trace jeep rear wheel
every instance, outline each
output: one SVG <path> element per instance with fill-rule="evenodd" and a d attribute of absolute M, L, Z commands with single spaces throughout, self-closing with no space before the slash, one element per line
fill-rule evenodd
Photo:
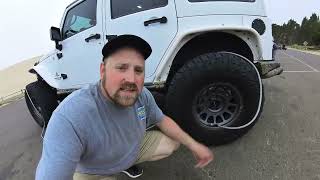
<path fill-rule="evenodd" d="M 175 75 L 172 80 L 168 89 L 166 100 L 166 108 L 168 115 L 175 119 L 182 128 L 192 135 L 195 139 L 208 145 L 219 145 L 231 142 L 245 134 L 256 122 L 262 110 L 263 100 L 263 91 L 260 76 L 253 64 L 243 57 L 236 54 L 225 52 L 219 52 L 217 53 L 209 53 L 200 55 L 187 62 Z M 241 129 L 233 130 L 222 127 L 237 127 L 246 124 L 253 119 L 255 120 L 250 125 Z"/>
<path fill-rule="evenodd" d="M 26 86 L 25 97 L 26 103 L 29 110 L 32 116 L 36 122 L 40 127 L 42 127 L 47 124 L 54 110 L 58 105 L 57 98 L 56 99 L 57 96 L 53 89 L 48 85 L 44 82 L 40 81 L 36 81 L 36 82 L 31 83 Z"/>

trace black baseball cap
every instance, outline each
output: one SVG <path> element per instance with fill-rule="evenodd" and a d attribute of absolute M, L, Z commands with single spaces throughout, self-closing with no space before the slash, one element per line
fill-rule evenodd
<path fill-rule="evenodd" d="M 149 57 L 152 51 L 152 49 L 150 45 L 143 39 L 137 36 L 133 35 L 120 35 L 108 41 L 104 46 L 102 50 L 103 60 L 118 50 L 124 47 L 129 47 L 134 49 L 140 52 L 143 56 L 145 60 Z"/>

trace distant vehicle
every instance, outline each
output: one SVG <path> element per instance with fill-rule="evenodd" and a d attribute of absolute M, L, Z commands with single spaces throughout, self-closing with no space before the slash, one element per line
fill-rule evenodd
<path fill-rule="evenodd" d="M 287 49 L 285 44 L 283 44 L 281 49 L 283 50 L 287 50 Z"/>
<path fill-rule="evenodd" d="M 276 43 L 273 44 L 273 49 L 278 50 L 278 49 L 282 49 L 282 47 Z"/>
<path fill-rule="evenodd" d="M 264 94 L 262 78 L 268 78 L 279 74 L 283 71 L 278 62 L 274 62 L 271 21 L 267 16 L 263 0 L 161 0 L 143 1 L 121 0 L 77 0 L 67 7 L 61 22 L 61 28 L 51 27 L 51 38 L 56 44 L 56 49 L 42 58 L 30 71 L 39 77 L 37 81 L 27 85 L 25 97 L 29 109 L 36 122 L 41 126 L 45 126 L 48 122 L 52 113 L 57 106 L 68 94 L 88 84 L 99 80 L 99 65 L 102 59 L 101 50 L 104 44 L 109 40 L 117 36 L 125 34 L 138 36 L 144 39 L 151 45 L 153 52 L 146 62 L 145 79 L 145 86 L 154 92 L 162 93 L 165 97 L 164 111 L 174 119 L 189 133 L 196 139 L 208 145 L 228 143 L 238 138 L 247 132 L 259 118 L 264 102 Z"/>

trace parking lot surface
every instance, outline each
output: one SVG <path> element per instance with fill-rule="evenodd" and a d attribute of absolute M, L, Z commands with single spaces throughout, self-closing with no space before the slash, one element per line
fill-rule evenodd
<path fill-rule="evenodd" d="M 320 56 L 313 55 L 291 50 L 277 52 L 277 60 L 281 63 L 285 70 L 283 74 L 269 79 L 263 80 L 265 89 L 265 104 L 263 112 L 258 122 L 245 136 L 230 144 L 212 148 L 216 158 L 210 165 L 203 169 L 194 169 L 195 162 L 191 153 L 183 147 L 170 157 L 156 162 L 143 163 L 144 175 L 137 179 L 144 180 L 164 180 L 195 180 L 199 179 L 208 180 L 214 179 L 225 180 L 254 180 L 261 179 L 270 180 L 274 179 L 285 180 L 320 180 L 320 87 Z M 34 179 L 35 170 L 41 154 L 42 144 L 40 135 L 41 131 L 32 118 L 27 109 L 24 99 L 15 102 L 0 108 L 0 180 L 25 180 Z M 119 175 L 119 179 L 124 180 L 128 178 L 123 175 Z"/>

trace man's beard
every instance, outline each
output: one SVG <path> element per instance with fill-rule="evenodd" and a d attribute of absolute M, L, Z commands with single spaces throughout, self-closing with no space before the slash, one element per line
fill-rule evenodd
<path fill-rule="evenodd" d="M 120 106 L 125 107 L 131 106 L 137 101 L 139 93 L 136 84 L 132 83 L 124 82 L 126 83 L 121 84 L 119 89 L 113 94 L 109 94 L 107 90 L 105 88 L 106 76 L 104 76 L 104 77 L 102 80 L 102 86 L 108 97 L 116 104 Z M 120 93 L 126 91 L 131 91 L 130 95 L 121 95 Z"/>

